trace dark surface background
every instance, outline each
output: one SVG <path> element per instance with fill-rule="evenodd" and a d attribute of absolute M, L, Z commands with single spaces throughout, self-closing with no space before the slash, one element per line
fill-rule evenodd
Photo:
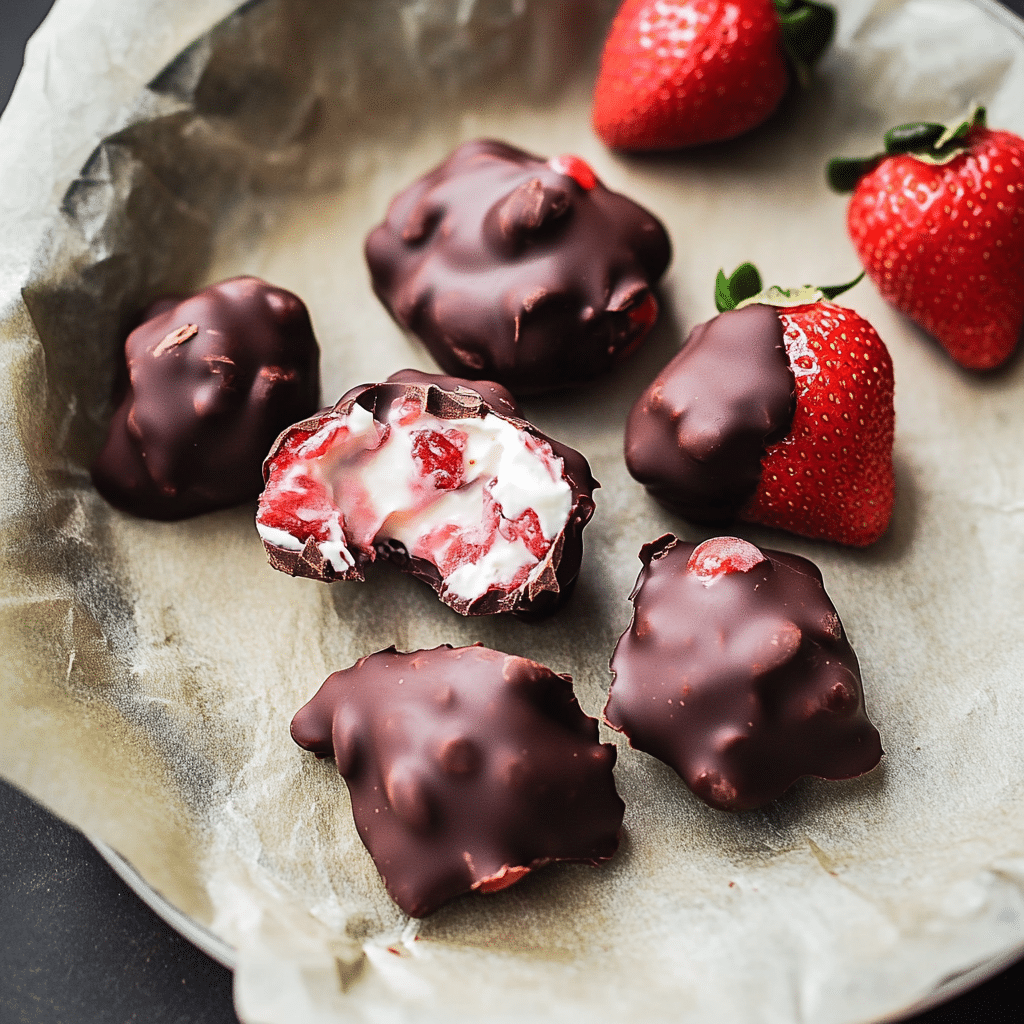
<path fill-rule="evenodd" d="M 0 781 L 0 1024 L 238 1024 L 231 1002 L 231 974 L 173 931 L 129 890 L 82 835 L 55 818 L 12 787 Z M 1024 965 L 1022 961 L 966 995 L 913 1019 L 912 1024 L 1021 1024 L 1024 1020 Z M 0 112 L 6 104 L 21 63 L 24 44 L 51 6 L 52 0 L 0 0 Z M 1024 0 L 1003 0 L 1005 5 L 1024 16 Z"/>

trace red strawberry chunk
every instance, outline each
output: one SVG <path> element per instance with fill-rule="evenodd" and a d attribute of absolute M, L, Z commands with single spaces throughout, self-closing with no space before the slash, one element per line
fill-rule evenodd
<path fill-rule="evenodd" d="M 295 430 L 292 436 L 292 446 L 293 450 L 300 452 L 304 458 L 311 459 L 319 458 L 336 443 L 337 439 L 336 433 L 312 430 Z"/>
<path fill-rule="evenodd" d="M 440 490 L 451 490 L 461 486 L 465 482 L 463 458 L 467 437 L 463 432 L 450 430 L 442 432 L 430 430 L 414 432 L 412 450 L 413 456 L 420 466 L 420 472 L 425 476 L 433 476 L 434 486 Z"/>
<path fill-rule="evenodd" d="M 658 311 L 658 304 L 653 292 L 647 292 L 643 300 L 629 310 L 629 318 L 635 327 L 642 329 L 644 335 L 654 324 L 657 319 Z"/>
<path fill-rule="evenodd" d="M 276 488 L 265 493 L 266 510 L 261 519 L 267 525 L 304 539 L 310 537 L 320 542 L 329 539 L 329 521 L 335 508 L 328 492 L 324 486 L 307 474 L 298 474 L 290 480 L 287 488 Z"/>
<path fill-rule="evenodd" d="M 659 310 L 659 306 L 656 298 L 652 292 L 648 291 L 640 302 L 630 308 L 627 313 L 632 327 L 632 339 L 617 355 L 617 359 L 625 359 L 638 349 L 647 336 L 657 319 Z"/>
<path fill-rule="evenodd" d="M 400 426 L 407 426 L 419 418 L 423 411 L 421 405 L 414 400 L 410 399 L 404 399 L 396 409 L 394 415 L 395 422 Z"/>
<path fill-rule="evenodd" d="M 589 191 L 596 187 L 598 179 L 591 166 L 579 157 L 571 154 L 564 154 L 551 158 L 548 162 L 549 166 L 558 173 L 564 174 L 574 179 L 584 190 Z"/>
<path fill-rule="evenodd" d="M 686 570 L 709 582 L 722 576 L 740 572 L 747 572 L 765 560 L 763 553 L 755 546 L 739 538 L 733 537 L 716 537 L 708 540 L 697 546 L 691 554 L 686 565 Z"/>
<path fill-rule="evenodd" d="M 334 539 L 330 534 L 342 531 L 342 524 L 328 488 L 308 471 L 307 466 L 347 439 L 349 432 L 343 425 L 331 430 L 294 430 L 289 449 L 278 461 L 261 498 L 257 518 L 264 525 L 291 535 L 303 541 L 309 538 L 319 541 Z"/>
<path fill-rule="evenodd" d="M 525 546 L 536 559 L 542 558 L 551 544 L 544 535 L 536 511 L 528 508 L 515 520 L 501 519 L 498 525 L 499 532 L 507 540 L 521 540 Z"/>
<path fill-rule="evenodd" d="M 490 493 L 485 490 L 482 495 L 482 509 L 479 521 L 469 524 L 445 523 L 427 532 L 421 537 L 412 553 L 427 558 L 434 563 L 445 579 L 461 566 L 475 564 L 492 548 L 499 528 L 500 518 L 500 509 Z"/>

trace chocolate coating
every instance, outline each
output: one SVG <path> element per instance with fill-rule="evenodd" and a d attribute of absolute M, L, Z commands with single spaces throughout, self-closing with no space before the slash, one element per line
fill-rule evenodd
<path fill-rule="evenodd" d="M 290 728 L 295 742 L 322 757 L 334 757 L 349 788 L 355 824 L 393 899 L 407 914 L 423 918 L 457 895 L 477 889 L 486 892 L 504 888 L 537 867 L 559 859 L 597 864 L 615 853 L 625 808 L 614 787 L 615 746 L 598 742 L 598 723 L 579 708 L 568 676 L 558 675 L 536 662 L 476 646 L 456 649 L 447 646 L 404 654 L 392 648 L 362 659 L 352 668 L 332 674 L 309 703 L 296 714 Z"/>
<path fill-rule="evenodd" d="M 634 404 L 626 424 L 625 453 L 628 470 L 663 505 L 697 523 L 718 523 L 734 518 L 753 497 L 761 477 L 763 457 L 769 447 L 789 433 L 795 410 L 795 382 L 786 351 L 781 320 L 775 306 L 754 304 L 721 314 L 693 330 L 684 346 Z"/>
<path fill-rule="evenodd" d="M 478 140 L 460 146 L 439 166 L 393 199 L 384 222 L 370 233 L 364 246 L 375 292 L 401 326 L 419 337 L 445 372 L 469 378 L 496 380 L 520 395 L 577 384 L 599 375 L 639 344 L 656 318 L 657 305 L 651 290 L 669 262 L 671 247 L 663 226 L 643 208 L 598 183 L 587 166 L 574 178 L 551 164 L 502 142 Z"/>
<path fill-rule="evenodd" d="M 445 391 L 452 392 L 462 389 L 474 392 L 480 396 L 489 409 L 507 418 L 524 419 L 521 407 L 514 395 L 506 388 L 494 381 L 482 380 L 472 380 L 440 374 L 433 374 L 413 369 L 404 369 L 391 374 L 387 379 L 386 383 L 411 384 L 437 387 Z M 559 446 L 569 453 L 569 460 L 580 479 L 584 479 L 579 460 L 582 456 L 565 446 Z M 367 386 L 363 385 L 349 391 L 340 401 L 344 402 L 349 397 L 362 393 Z"/>
<path fill-rule="evenodd" d="M 861 775 L 877 765 L 882 752 L 878 733 L 866 716 L 858 663 L 815 565 L 802 557 L 737 543 L 755 555 L 744 568 L 709 576 L 688 564 L 697 546 L 667 535 L 641 549 L 643 567 L 633 593 L 634 613 L 630 628 L 621 636 L 610 664 L 615 677 L 604 714 L 608 723 L 628 736 L 632 745 L 670 764 L 695 794 L 716 809 L 741 810 L 758 807 L 776 798 L 803 775 L 840 779 Z"/>
<path fill-rule="evenodd" d="M 107 439 L 91 470 L 96 489 L 114 506 L 139 516 L 159 520 L 175 520 L 255 499 L 262 489 L 262 462 L 280 430 L 312 413 L 320 406 L 319 350 L 305 305 L 296 295 L 252 277 L 239 277 L 213 285 L 184 300 L 162 299 L 149 308 L 146 320 L 129 335 L 125 347 L 129 384 L 110 424 Z"/>
<path fill-rule="evenodd" d="M 527 620 L 551 614 L 567 600 L 575 586 L 583 558 L 583 530 L 594 513 L 593 492 L 598 486 L 582 453 L 550 437 L 522 417 L 520 408 L 510 391 L 492 381 L 473 381 L 409 369 L 396 372 L 383 383 L 359 385 L 345 394 L 336 405 L 282 432 L 267 457 L 263 473 L 268 481 L 277 458 L 301 438 L 315 433 L 333 418 L 346 417 L 357 402 L 381 421 L 396 398 L 415 397 L 428 413 L 446 419 L 484 416 L 491 412 L 513 424 L 517 430 L 547 443 L 563 465 L 562 475 L 571 490 L 571 508 L 563 530 L 544 559 L 543 568 L 528 584 L 510 591 L 493 588 L 471 604 L 442 593 L 442 580 L 436 566 L 424 558 L 411 556 L 402 545 L 391 541 L 377 544 L 373 551 L 353 551 L 357 563 L 339 574 L 311 541 L 300 551 L 287 550 L 264 539 L 269 562 L 276 569 L 294 575 L 330 582 L 341 579 L 363 581 L 365 565 L 376 559 L 386 560 L 432 587 L 453 610 L 466 616 L 509 612 Z"/>

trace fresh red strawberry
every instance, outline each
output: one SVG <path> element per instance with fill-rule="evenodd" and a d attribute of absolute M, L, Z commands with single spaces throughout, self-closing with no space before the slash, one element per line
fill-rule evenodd
<path fill-rule="evenodd" d="M 741 516 L 747 520 L 785 529 L 805 536 L 823 538 L 854 546 L 864 546 L 878 540 L 888 526 L 894 504 L 895 486 L 892 459 L 894 422 L 892 361 L 884 344 L 871 325 L 851 309 L 820 301 L 778 310 L 796 382 L 796 408 L 789 434 L 764 453 L 760 485 Z"/>
<path fill-rule="evenodd" d="M 626 0 L 615 18 L 606 41 L 594 96 L 593 125 L 605 144 L 620 150 L 663 150 L 732 139 L 761 123 L 773 112 L 789 87 L 790 68 L 803 83 L 808 79 L 811 67 L 828 45 L 834 32 L 835 12 L 828 4 L 807 0 Z"/>
<path fill-rule="evenodd" d="M 896 127 L 885 136 L 886 153 L 861 160 L 834 160 L 828 167 L 829 182 L 839 191 L 853 191 L 848 211 L 848 230 L 864 267 L 884 298 L 938 340 L 958 364 L 971 369 L 990 369 L 1003 363 L 1016 347 L 1024 324 L 1024 140 L 1012 133 L 987 129 L 983 110 L 979 109 L 971 119 L 948 131 L 943 125 L 921 123 Z"/>
<path fill-rule="evenodd" d="M 721 315 L 695 328 L 685 346 L 642 395 L 629 415 L 626 434 L 626 462 L 631 474 L 667 507 L 698 523 L 715 524 L 737 517 L 808 536 L 860 547 L 878 540 L 888 525 L 895 499 L 892 454 L 894 423 L 892 360 L 873 327 L 855 312 L 829 301 L 848 287 L 761 290 L 760 276 L 746 263 L 729 280 L 720 272 L 715 295 Z"/>

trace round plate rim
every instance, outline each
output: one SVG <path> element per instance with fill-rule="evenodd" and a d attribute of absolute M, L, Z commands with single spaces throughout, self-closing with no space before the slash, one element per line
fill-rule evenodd
<path fill-rule="evenodd" d="M 148 883 L 132 864 L 111 847 L 95 836 L 85 836 L 104 860 L 129 888 L 159 917 L 172 928 L 225 968 L 234 971 L 237 961 L 235 949 L 205 926 L 181 911 Z"/>
<path fill-rule="evenodd" d="M 147 882 L 132 864 L 102 840 L 94 836 L 85 836 L 119 878 L 164 922 L 216 962 L 231 971 L 235 970 L 237 959 L 236 949 L 202 924 L 180 910 Z M 861 1024 L 898 1024 L 950 1000 L 989 980 L 1024 957 L 1024 941 L 1012 947 L 942 979 L 930 994 L 909 1006 L 882 1017 L 872 1017 Z M 1024 38 L 1024 16 L 996 0 L 967 0 L 973 5 L 1005 24 L 1019 37 Z"/>

